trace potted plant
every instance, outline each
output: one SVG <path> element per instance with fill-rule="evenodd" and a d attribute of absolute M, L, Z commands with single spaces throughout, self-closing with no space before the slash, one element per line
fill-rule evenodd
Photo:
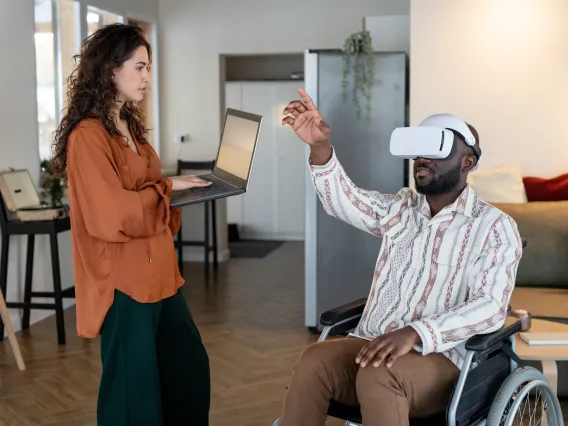
<path fill-rule="evenodd" d="M 43 159 L 40 164 L 41 168 L 41 181 L 40 179 L 41 186 L 45 194 L 49 196 L 51 207 L 59 207 L 63 205 L 62 200 L 65 195 L 67 187 L 67 176 L 60 177 L 56 176 L 53 170 L 52 161 L 47 159 Z"/>
<path fill-rule="evenodd" d="M 366 101 L 367 124 L 370 124 L 371 118 L 371 95 L 374 77 L 374 59 L 372 43 L 372 38 L 369 31 L 360 31 L 350 35 L 345 41 L 343 49 L 343 64 L 344 62 L 342 83 L 343 91 L 343 99 L 345 103 L 348 100 L 349 76 L 352 70 L 353 77 L 352 100 L 354 104 L 358 119 L 361 115 L 361 106 L 362 100 Z"/>

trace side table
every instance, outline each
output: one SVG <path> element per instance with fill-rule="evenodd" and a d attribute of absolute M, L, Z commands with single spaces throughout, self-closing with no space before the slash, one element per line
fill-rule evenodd
<path fill-rule="evenodd" d="M 568 361 L 568 345 L 528 345 L 517 333 L 516 340 L 516 353 L 522 360 L 531 361 L 537 361 L 542 363 L 543 373 L 549 382 L 551 386 L 556 392 L 558 388 L 558 376 L 557 361 Z M 568 325 L 560 323 L 544 320 L 532 319 L 531 324 L 531 330 L 527 333 L 536 332 L 559 332 L 568 333 Z"/>

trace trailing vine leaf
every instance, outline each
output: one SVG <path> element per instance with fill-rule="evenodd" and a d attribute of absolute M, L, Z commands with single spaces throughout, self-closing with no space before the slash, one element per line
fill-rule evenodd
<path fill-rule="evenodd" d="M 349 84 L 348 80 L 351 63 L 351 46 L 350 39 L 346 39 L 343 50 L 344 54 L 343 58 L 344 58 L 343 76 L 342 83 L 342 87 L 343 101 L 347 103 L 348 97 L 348 88 Z"/>
<path fill-rule="evenodd" d="M 372 105 L 371 98 L 374 76 L 374 54 L 372 46 L 372 39 L 369 31 L 362 31 L 350 35 L 345 41 L 343 48 L 343 56 L 344 60 L 342 86 L 344 103 L 348 101 L 349 72 L 353 69 L 353 86 L 351 94 L 357 117 L 360 118 L 361 114 L 361 97 L 365 102 L 367 124 L 370 125 L 371 121 L 371 113 Z"/>
<path fill-rule="evenodd" d="M 374 64 L 375 58 L 372 46 L 372 42 L 369 35 L 369 43 L 364 45 L 366 59 L 365 66 L 366 64 L 365 81 L 366 86 L 365 89 L 365 95 L 367 102 L 367 124 L 370 125 L 371 123 L 371 110 L 372 108 L 371 97 L 374 80 Z"/>

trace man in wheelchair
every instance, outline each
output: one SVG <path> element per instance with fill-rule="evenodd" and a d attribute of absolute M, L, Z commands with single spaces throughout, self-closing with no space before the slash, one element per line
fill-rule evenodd
<path fill-rule="evenodd" d="M 395 129 L 391 141 L 391 154 L 415 159 L 413 171 L 416 189 L 403 188 L 396 194 L 386 194 L 358 188 L 346 175 L 330 142 L 331 130 L 308 95 L 300 89 L 301 100 L 291 102 L 285 109 L 283 123 L 291 126 L 299 138 L 310 146 L 310 165 L 313 183 L 325 211 L 336 218 L 383 239 L 368 299 L 356 328 L 348 337 L 314 343 L 302 353 L 294 369 L 285 397 L 281 422 L 283 426 L 324 425 L 331 400 L 349 406 L 359 406 L 364 426 L 381 426 L 408 425 L 411 417 L 427 417 L 446 410 L 465 358 L 467 340 L 472 336 L 496 331 L 503 326 L 522 251 L 522 242 L 515 222 L 500 210 L 480 200 L 467 182 L 468 173 L 476 168 L 481 158 L 478 135 L 475 129 L 454 115 L 440 114 L 428 117 L 417 127 Z"/>

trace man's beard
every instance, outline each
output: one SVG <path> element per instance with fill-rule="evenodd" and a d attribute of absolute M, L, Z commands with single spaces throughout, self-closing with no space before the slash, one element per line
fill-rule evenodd
<path fill-rule="evenodd" d="M 450 192 L 458 185 L 461 175 L 461 162 L 458 162 L 455 167 L 444 174 L 431 180 L 428 184 L 422 185 L 415 179 L 416 191 L 425 195 L 442 195 Z"/>

